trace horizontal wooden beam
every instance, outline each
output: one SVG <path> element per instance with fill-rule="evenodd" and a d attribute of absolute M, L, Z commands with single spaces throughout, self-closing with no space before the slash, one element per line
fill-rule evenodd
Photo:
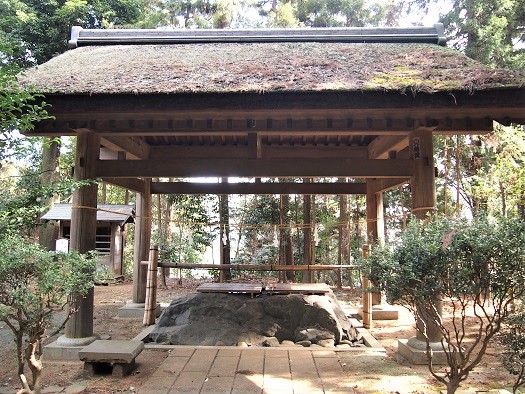
<path fill-rule="evenodd" d="M 525 98 L 521 87 L 513 89 L 498 89 L 473 91 L 465 90 L 425 93 L 407 94 L 397 91 L 329 91 L 307 92 L 237 93 L 160 94 L 120 95 L 109 94 L 83 95 L 46 94 L 42 99 L 50 105 L 51 115 L 72 114 L 84 115 L 94 112 L 105 113 L 158 113 L 162 111 L 189 113 L 193 111 L 208 111 L 213 110 L 218 113 L 224 113 L 228 111 L 268 111 L 286 113 L 299 110 L 310 111 L 332 111 L 351 110 L 366 111 L 381 110 L 390 114 L 410 110 L 413 114 L 425 110 L 431 117 L 433 113 L 464 114 L 471 116 L 476 113 L 493 118 L 510 116 L 514 113 L 524 121 Z"/>
<path fill-rule="evenodd" d="M 143 181 L 139 179 L 133 178 L 102 178 L 103 181 L 110 184 L 126 189 L 131 190 L 135 192 L 144 193 L 145 191 L 145 185 Z"/>
<path fill-rule="evenodd" d="M 277 145 L 279 144 L 265 145 L 257 144 L 256 141 L 252 141 L 247 145 L 242 144 L 236 145 L 188 145 L 152 146 L 150 150 L 150 160 L 169 160 L 173 158 L 228 158 L 251 159 L 263 158 L 267 159 L 284 158 L 300 158 L 307 157 L 311 159 L 322 158 L 362 158 L 364 159 L 368 157 L 368 151 L 366 147 L 350 146 L 336 146 L 335 144 L 327 145 L 322 144 L 314 145 L 289 144 Z"/>
<path fill-rule="evenodd" d="M 201 183 L 179 182 L 151 182 L 151 194 L 214 194 L 218 195 L 245 194 L 256 194 L 260 195 L 267 194 L 286 194 L 309 195 L 359 195 L 366 194 L 366 183 L 280 183 Z"/>
<path fill-rule="evenodd" d="M 138 161 L 124 160 L 109 160 L 99 161 L 97 167 L 97 177 L 102 178 L 137 177 L 173 177 L 177 178 L 192 177 L 283 177 L 287 178 L 324 177 L 379 178 L 408 178 L 412 176 L 412 161 L 407 159 L 385 160 L 355 159 L 276 159 L 266 160 L 223 159 L 174 159 L 162 161 L 144 160 Z"/>
<path fill-rule="evenodd" d="M 398 151 L 402 150 L 407 147 L 409 143 L 408 136 L 377 136 L 368 146 L 368 157 L 371 159 L 385 159 L 389 157 L 389 153 L 393 151 L 397 153 Z"/>
<path fill-rule="evenodd" d="M 369 114 L 344 111 L 331 117 L 326 114 L 320 114 L 316 117 L 310 113 L 289 114 L 286 118 L 279 118 L 277 113 L 269 112 L 263 114 L 251 113 L 218 113 L 208 112 L 192 114 L 186 113 L 130 113 L 118 114 L 96 113 L 89 119 L 76 119 L 73 113 L 57 115 L 55 120 L 44 121 L 28 134 L 33 135 L 46 135 L 50 134 L 71 135 L 80 130 L 88 129 L 108 138 L 115 137 L 189 135 L 213 135 L 244 136 L 256 132 L 259 136 L 272 135 L 391 135 L 406 135 L 414 130 L 422 128 L 431 128 L 435 134 L 455 134 L 484 133 L 492 131 L 493 127 L 492 119 L 482 114 L 470 116 L 464 113 L 453 116 L 443 116 L 412 113 L 408 110 L 393 117 L 382 111 L 376 112 L 371 110 Z"/>
<path fill-rule="evenodd" d="M 376 193 L 385 192 L 399 187 L 410 182 L 409 178 L 405 179 L 379 179 L 369 180 L 370 187 L 369 191 L 372 193 Z"/>
<path fill-rule="evenodd" d="M 150 146 L 145 142 L 143 138 L 139 137 L 131 137 L 117 138 L 109 136 L 101 139 L 101 145 L 114 151 L 123 151 L 127 153 L 126 157 L 129 159 L 139 159 L 144 160 L 149 158 Z"/>

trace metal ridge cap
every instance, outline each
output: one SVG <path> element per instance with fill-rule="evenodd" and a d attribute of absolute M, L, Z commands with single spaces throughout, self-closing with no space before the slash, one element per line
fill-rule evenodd
<path fill-rule="evenodd" d="M 69 43 L 70 48 L 87 45 L 143 44 L 168 43 L 189 43 L 252 42 L 377 42 L 395 42 L 434 43 L 438 45 L 445 45 L 446 41 L 442 24 L 436 24 L 431 27 L 386 27 L 374 28 L 370 27 L 356 28 L 346 28 L 262 29 L 127 29 L 84 29 L 78 26 L 72 27 L 71 36 Z"/>

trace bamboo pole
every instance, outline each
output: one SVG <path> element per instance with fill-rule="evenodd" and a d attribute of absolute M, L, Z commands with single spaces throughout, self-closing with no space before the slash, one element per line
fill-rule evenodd
<path fill-rule="evenodd" d="M 149 252 L 149 256 L 147 276 L 146 296 L 145 303 L 145 308 L 143 321 L 143 325 L 147 326 L 151 325 L 155 323 L 156 315 L 156 310 L 157 306 L 156 304 L 157 282 L 158 253 L 158 246 L 153 246 Z"/>
<path fill-rule="evenodd" d="M 368 329 L 372 328 L 372 294 L 369 290 L 370 286 L 370 282 L 365 273 L 363 276 L 363 304 L 362 308 L 363 314 L 363 324 L 364 328 Z M 365 259 L 369 257 L 370 249 L 370 245 L 365 244 L 362 248 L 362 254 Z"/>

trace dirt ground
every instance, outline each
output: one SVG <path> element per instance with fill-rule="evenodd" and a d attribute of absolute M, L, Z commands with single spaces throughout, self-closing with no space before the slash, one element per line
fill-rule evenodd
<path fill-rule="evenodd" d="M 408 338 L 414 335 L 414 321 L 410 314 L 400 307 L 400 319 L 395 321 L 374 321 L 374 326 L 371 332 L 386 349 L 386 357 L 374 358 L 373 365 L 364 366 L 362 371 L 354 371 L 353 376 L 356 382 L 356 387 L 367 387 L 367 382 L 374 382 L 375 389 L 369 392 L 410 393 L 427 393 L 438 392 L 442 387 L 430 375 L 425 366 L 412 366 L 396 353 L 398 338 Z M 137 368 L 131 375 L 121 379 L 116 379 L 109 376 L 90 377 L 84 374 L 82 362 L 53 362 L 44 360 L 43 379 L 44 386 L 50 394 L 56 386 L 64 387 L 78 385 L 80 392 L 87 393 L 135 393 L 167 356 L 169 350 L 145 350 L 137 358 Z M 95 287 L 94 332 L 100 335 L 108 334 L 113 339 L 132 339 L 144 328 L 141 320 L 117 318 L 117 310 L 131 298 L 132 286 L 130 282 Z M 510 389 L 514 380 L 502 366 L 498 356 L 497 345 L 490 348 L 479 366 L 462 385 L 463 389 L 473 388 L 477 391 L 505 388 Z M 14 393 L 20 386 L 16 373 L 15 347 L 10 330 L 0 322 L 0 393 Z M 158 301 L 162 303 L 168 303 L 179 296 L 193 292 L 202 281 L 184 279 L 181 286 L 176 280 L 169 279 L 167 289 L 159 288 Z M 356 308 L 359 301 L 359 294 L 352 290 L 334 291 L 345 309 Z M 383 390 L 381 384 L 382 377 L 396 375 L 396 387 L 385 385 Z M 367 389 L 355 391 L 365 393 Z M 55 339 L 50 337 L 47 342 Z"/>

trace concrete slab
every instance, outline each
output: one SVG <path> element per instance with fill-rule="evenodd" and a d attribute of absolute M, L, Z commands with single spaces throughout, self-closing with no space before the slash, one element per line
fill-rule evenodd
<path fill-rule="evenodd" d="M 387 304 L 379 304 L 377 305 L 373 305 L 372 310 L 372 320 L 397 320 L 399 317 L 399 312 L 398 307 Z M 362 317 L 363 315 L 362 306 L 358 306 L 358 314 Z"/>
<path fill-rule="evenodd" d="M 122 307 L 118 311 L 118 317 L 123 318 L 143 319 L 144 316 L 145 304 L 132 303 L 128 303 Z M 161 309 L 160 304 L 157 304 L 155 315 L 157 317 L 159 317 L 161 313 Z"/>
<path fill-rule="evenodd" d="M 95 335 L 91 337 L 83 338 L 68 338 L 63 335 L 55 341 L 45 346 L 43 354 L 46 361 L 79 361 L 78 353 L 83 348 L 96 340 L 110 340 L 110 335 Z"/>
<path fill-rule="evenodd" d="M 409 339 L 398 339 L 398 353 L 406 359 L 411 363 L 417 365 L 426 365 L 428 362 L 426 351 L 423 349 L 419 349 L 414 347 L 409 344 Z M 444 351 L 437 349 L 433 349 L 432 354 L 432 363 L 435 365 L 447 365 L 447 360 L 446 355 Z"/>
<path fill-rule="evenodd" d="M 115 340 L 103 341 L 105 340 L 97 340 L 82 349 L 78 355 L 81 361 L 88 362 L 101 362 L 124 363 L 131 363 L 144 348 L 144 343 L 141 341 Z"/>

